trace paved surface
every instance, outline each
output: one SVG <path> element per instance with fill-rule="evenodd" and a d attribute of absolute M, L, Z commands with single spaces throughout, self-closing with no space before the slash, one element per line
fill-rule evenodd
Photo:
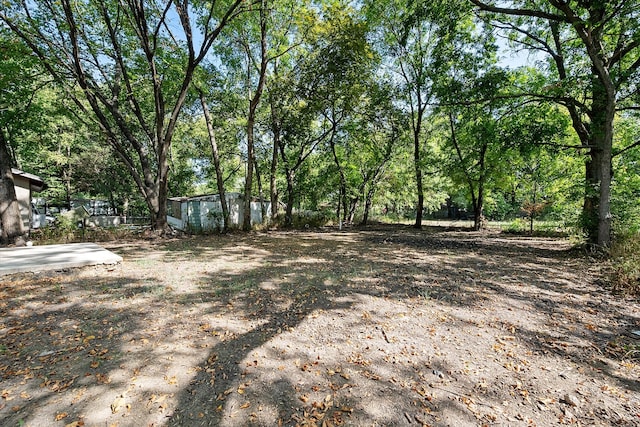
<path fill-rule="evenodd" d="M 22 272 L 35 272 L 49 270 L 58 270 L 66 268 L 100 264 L 115 264 L 123 261 L 121 257 L 93 243 L 77 243 L 75 244 L 49 245 L 15 248 L 8 248 L 0 249 L 0 276 L 10 274 Z"/>

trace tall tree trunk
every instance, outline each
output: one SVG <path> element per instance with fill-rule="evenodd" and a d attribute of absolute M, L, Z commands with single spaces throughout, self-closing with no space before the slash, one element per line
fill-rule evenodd
<path fill-rule="evenodd" d="M 284 227 L 291 227 L 293 223 L 293 214 L 292 214 L 295 195 L 294 192 L 294 183 L 296 171 L 296 167 L 290 167 L 288 162 L 285 148 L 283 144 L 278 144 L 283 166 L 285 170 L 286 186 L 286 203 L 285 212 Z"/>
<path fill-rule="evenodd" d="M 589 146 L 590 144 L 589 158 L 585 164 L 585 198 L 583 208 L 583 215 L 584 225 L 589 241 L 601 247 L 608 247 L 611 242 L 611 227 L 610 196 L 612 177 L 612 163 L 613 123 L 615 112 L 615 94 L 612 87 L 594 75 L 593 80 L 593 103 L 592 108 Z"/>
<path fill-rule="evenodd" d="M 157 232 L 162 235 L 166 233 L 168 228 L 167 215 L 167 210 L 168 180 L 167 173 L 164 173 L 162 177 L 158 180 L 158 183 L 154 186 L 155 192 L 151 192 L 147 200 L 147 204 L 151 210 L 151 214 L 152 228 Z"/>
<path fill-rule="evenodd" d="M 419 130 L 414 133 L 414 162 L 416 181 L 418 198 L 416 208 L 416 215 L 414 227 L 420 229 L 422 226 L 424 207 L 424 200 L 423 177 L 421 164 L 420 143 L 420 139 Z M 417 121 L 421 122 L 421 116 Z"/>
<path fill-rule="evenodd" d="M 472 205 L 474 217 L 474 230 L 478 231 L 482 229 L 484 225 L 483 209 L 484 195 L 485 165 L 485 159 L 487 147 L 486 142 L 482 145 L 479 158 L 479 177 L 477 181 L 477 194 L 474 180 L 470 173 L 464 166 L 464 157 L 458 142 L 453 114 L 449 111 L 449 121 L 451 133 L 451 141 L 454 146 L 464 174 L 469 190 L 472 201 Z"/>
<path fill-rule="evenodd" d="M 251 206 L 254 157 L 254 127 L 256 115 L 256 111 L 261 98 L 265 82 L 268 62 L 267 49 L 267 0 L 262 0 L 260 7 L 260 15 L 261 45 L 260 49 L 261 57 L 259 73 L 259 78 L 256 90 L 249 104 L 249 112 L 247 120 L 247 171 L 245 183 L 244 195 L 243 229 L 247 231 L 251 230 Z M 250 53 L 247 49 L 247 55 L 250 59 Z M 252 62 L 248 59 L 249 64 Z"/>
<path fill-rule="evenodd" d="M 487 147 L 486 143 L 482 145 L 480 152 L 479 165 L 479 176 L 477 186 L 478 187 L 477 192 L 476 205 L 474 209 L 474 231 L 480 231 L 485 227 L 483 211 L 484 207 L 484 191 L 486 172 L 486 166 L 485 164 Z"/>
<path fill-rule="evenodd" d="M 278 215 L 279 206 L 277 186 L 276 180 L 277 176 L 278 161 L 278 157 L 280 142 L 280 127 L 279 120 L 274 103 L 273 99 L 270 99 L 271 116 L 272 120 L 273 143 L 273 147 L 270 171 L 270 191 L 271 213 L 271 217 L 274 221 Z"/>
<path fill-rule="evenodd" d="M 287 200 L 285 212 L 285 218 L 284 227 L 291 227 L 293 224 L 293 214 L 292 214 L 295 195 L 294 194 L 294 184 L 295 172 L 286 166 L 285 170 L 286 174 L 287 188 Z"/>
<path fill-rule="evenodd" d="M 258 164 L 254 157 L 254 167 L 258 189 L 258 193 L 260 201 L 260 205 L 262 221 L 263 223 L 266 222 L 266 206 L 264 202 L 262 181 Z"/>
<path fill-rule="evenodd" d="M 342 167 L 337 154 L 335 143 L 335 122 L 333 125 L 333 131 L 330 140 L 330 145 L 334 161 L 338 169 L 340 178 L 339 197 L 337 209 L 337 220 L 344 224 L 347 220 L 347 213 L 346 186 L 346 178 Z M 342 219 L 341 216 L 341 210 L 342 212 Z"/>
<path fill-rule="evenodd" d="M 279 198 L 277 186 L 278 159 L 281 143 L 281 121 L 273 91 L 269 91 L 269 103 L 271 118 L 271 128 L 273 135 L 273 146 L 271 163 L 270 168 L 270 190 L 271 214 L 272 221 L 276 219 L 279 213 Z M 273 75 L 277 77 L 278 71 L 278 62 L 276 58 L 273 63 Z"/>
<path fill-rule="evenodd" d="M 361 225 L 366 226 L 368 223 L 369 216 L 370 210 L 372 203 L 373 197 L 375 193 L 375 184 L 371 184 L 373 185 L 370 185 L 368 191 L 366 192 L 364 206 L 363 218 L 361 224 Z"/>
<path fill-rule="evenodd" d="M 244 191 L 243 216 L 243 230 L 247 231 L 251 230 L 251 204 L 252 194 L 254 158 L 254 130 L 255 112 L 250 110 L 247 122 L 247 158 L 246 173 Z"/>
<path fill-rule="evenodd" d="M 484 217 L 483 213 L 484 205 L 484 188 L 483 181 L 479 181 L 478 186 L 477 196 L 473 197 L 474 203 L 474 231 L 481 231 L 484 227 Z"/>
<path fill-rule="evenodd" d="M 72 206 L 71 196 L 72 192 L 71 187 L 71 166 L 69 161 L 63 166 L 63 171 L 62 171 L 64 183 L 65 193 L 66 208 L 71 210 Z M 71 148 L 67 147 L 66 155 L 68 160 L 71 159 L 71 151 L 70 153 Z"/>
<path fill-rule="evenodd" d="M 414 152 L 414 166 L 416 182 L 417 200 L 415 221 L 413 227 L 421 230 L 424 212 L 424 196 L 420 138 L 422 130 L 422 125 L 425 111 L 429 102 L 431 95 L 423 92 L 426 84 L 426 70 L 410 61 L 404 62 L 404 59 L 400 59 L 400 71 L 402 76 L 408 87 L 410 87 L 408 99 L 411 115 L 411 129 L 413 134 Z M 430 49 L 420 41 L 416 44 L 422 49 L 424 47 L 426 53 Z M 424 57 L 421 57 L 420 62 L 424 62 Z M 419 25 L 417 29 L 420 34 L 421 32 Z M 422 99 L 425 95 L 427 99 Z"/>
<path fill-rule="evenodd" d="M 11 171 L 12 163 L 8 148 L 8 144 L 4 136 L 4 132 L 0 129 L 0 226 L 1 230 L 0 235 L 0 243 L 21 243 L 25 234 L 24 228 L 16 195 L 13 176 Z"/>
<path fill-rule="evenodd" d="M 222 229 L 226 232 L 229 228 L 229 211 L 226 198 L 226 194 L 224 186 L 224 181 L 220 158 L 212 122 L 209 109 L 202 91 L 200 91 L 199 94 L 208 133 L 212 154 L 216 176 L 216 182 L 221 205 L 223 220 L 223 225 Z"/>
<path fill-rule="evenodd" d="M 533 235 L 534 227 L 534 216 L 536 215 L 537 197 L 537 180 L 534 180 L 533 187 L 532 207 L 530 212 L 529 213 L 530 229 L 529 231 L 531 235 Z"/>

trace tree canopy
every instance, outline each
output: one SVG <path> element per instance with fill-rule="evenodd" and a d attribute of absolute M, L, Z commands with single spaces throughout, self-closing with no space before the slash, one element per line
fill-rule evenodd
<path fill-rule="evenodd" d="M 639 228 L 640 209 L 631 202 L 638 192 L 640 43 L 639 1 L 567 2 L 552 0 L 518 1 L 380 1 L 218 0 L 213 2 L 156 0 L 144 1 L 8 1 L 1 12 L 0 125 L 12 165 L 43 175 L 51 184 L 46 199 L 67 206 L 74 197 L 104 198 L 120 208 L 142 205 L 156 230 L 166 230 L 167 197 L 207 193 L 242 192 L 247 205 L 255 198 L 271 200 L 273 219 L 286 226 L 316 218 L 340 224 L 366 223 L 376 216 L 410 220 L 419 228 L 425 216 L 470 217 L 478 230 L 486 219 L 524 219 L 554 218 L 582 230 L 590 243 L 608 247 L 616 230 Z"/>

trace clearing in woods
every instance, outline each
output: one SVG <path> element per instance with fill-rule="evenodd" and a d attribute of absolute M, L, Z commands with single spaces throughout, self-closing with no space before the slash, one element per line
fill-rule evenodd
<path fill-rule="evenodd" d="M 125 260 L 118 266 L 87 267 L 60 272 L 0 277 L 0 418 L 2 426 L 258 426 L 419 425 L 442 426 L 477 425 L 640 425 L 640 340 L 632 332 L 640 329 L 640 302 L 611 294 L 600 285 L 598 263 L 571 248 L 567 240 L 436 229 L 417 230 L 399 226 L 380 226 L 342 231 L 270 232 L 105 244 Z"/>

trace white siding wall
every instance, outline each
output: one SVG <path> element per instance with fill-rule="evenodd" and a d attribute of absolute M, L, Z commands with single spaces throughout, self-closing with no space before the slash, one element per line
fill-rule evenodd
<path fill-rule="evenodd" d="M 183 221 L 178 219 L 171 216 L 167 216 L 167 221 L 170 226 L 174 228 L 179 230 L 183 230 L 184 228 L 184 223 Z"/>
<path fill-rule="evenodd" d="M 222 208 L 220 202 L 216 201 L 201 201 L 200 204 L 200 213 L 201 219 L 200 219 L 203 231 L 212 231 L 222 229 L 224 221 L 221 216 Z"/>
<path fill-rule="evenodd" d="M 171 216 L 167 216 L 168 223 L 173 227 L 180 230 L 186 231 L 191 228 L 196 228 L 189 224 L 199 224 L 201 232 L 208 232 L 217 230 L 222 228 L 223 224 L 223 220 L 221 216 L 222 208 L 220 201 L 212 201 L 202 200 L 198 202 L 192 201 L 185 201 L 181 202 L 181 212 L 182 220 Z M 242 227 L 243 215 L 243 202 L 238 198 L 227 196 L 227 203 L 229 211 L 229 221 L 231 227 Z M 252 212 L 251 217 L 252 224 L 258 224 L 262 223 L 261 205 L 259 202 L 251 202 L 251 208 Z M 270 203 L 266 201 L 267 213 L 270 216 L 271 208 Z M 211 212 L 219 212 L 219 215 L 212 215 Z M 200 204 L 194 210 L 194 203 Z M 194 215 L 200 215 L 197 219 Z"/>

